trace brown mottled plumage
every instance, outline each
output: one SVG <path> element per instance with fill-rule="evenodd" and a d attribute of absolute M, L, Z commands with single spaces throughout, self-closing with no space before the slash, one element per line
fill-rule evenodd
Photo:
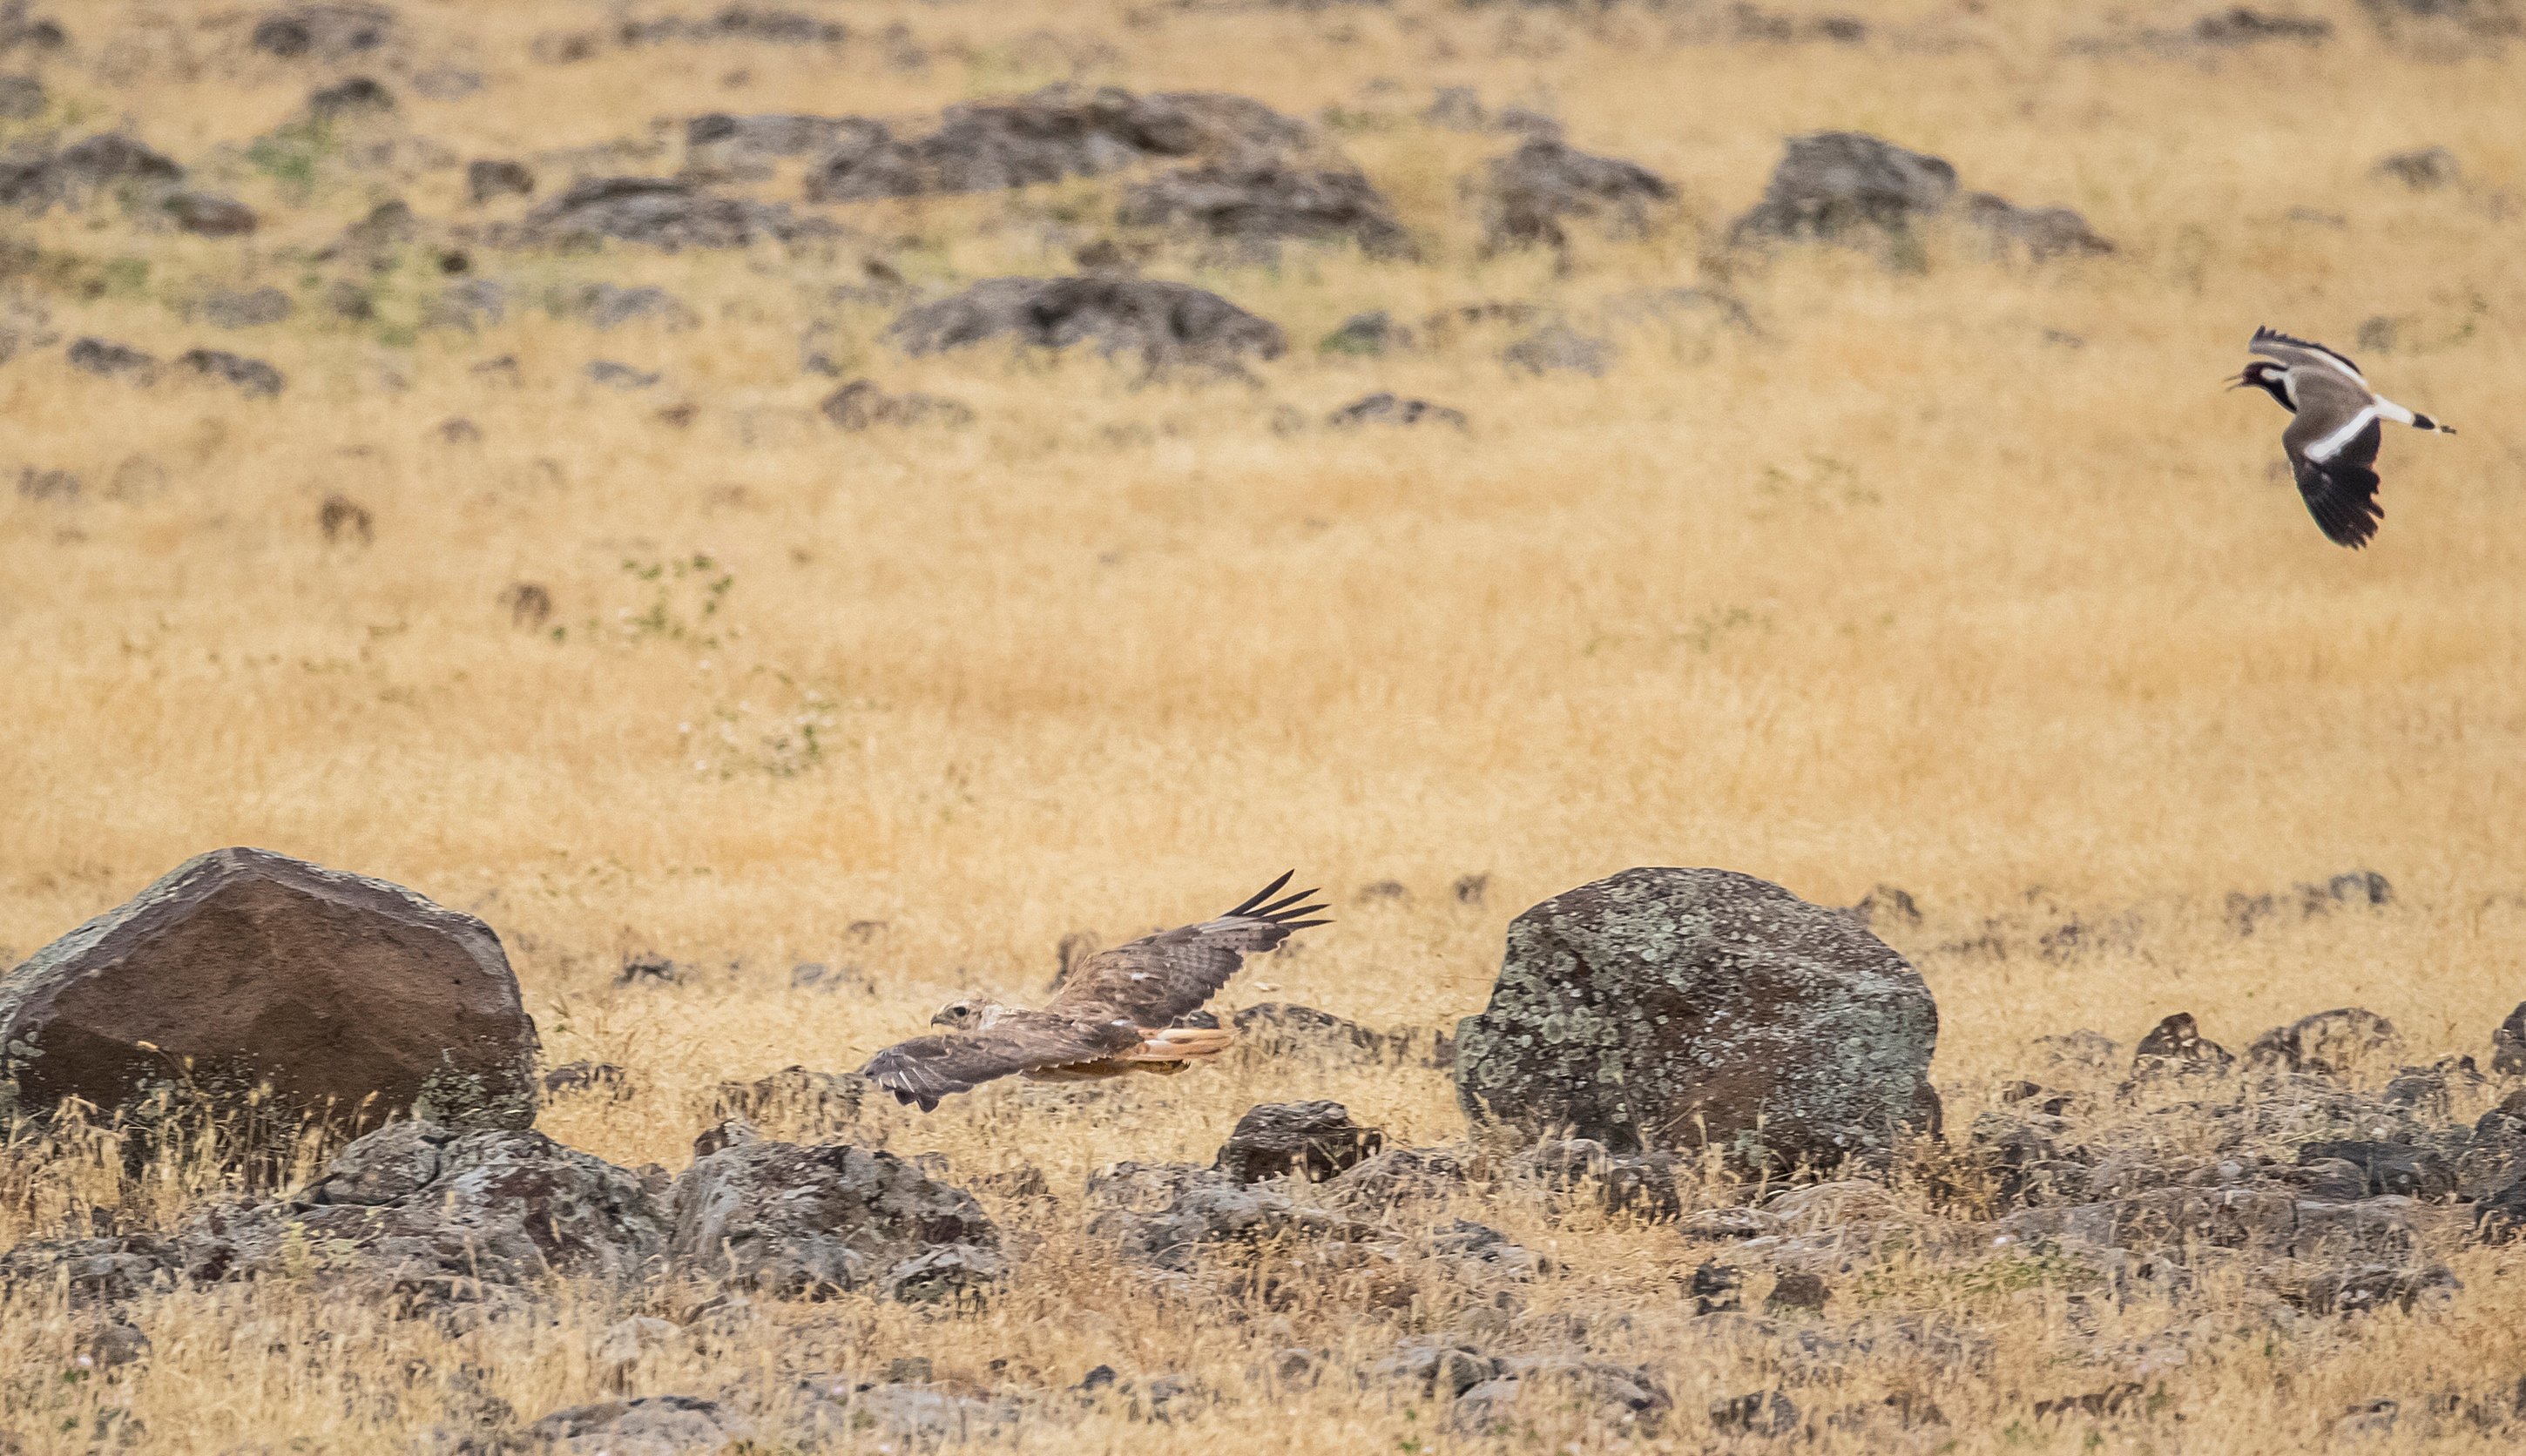
<path fill-rule="evenodd" d="M 1272 900 L 1292 878 L 1288 872 L 1221 918 L 1159 932 L 1084 957 L 1069 970 L 1052 999 L 1040 1010 L 1012 1009 L 981 996 L 950 1002 L 932 1019 L 950 1032 L 914 1038 L 880 1051 L 861 1071 L 903 1103 L 933 1111 L 940 1098 L 1011 1074 L 1048 1080 L 1106 1077 L 1131 1072 L 1172 1073 L 1227 1048 L 1233 1031 L 1171 1025 L 1201 1007 L 1240 967 L 1247 956 L 1271 952 L 1295 930 L 1329 922 L 1299 918 L 1324 909 L 1323 903 L 1301 904 L 1313 889 Z"/>

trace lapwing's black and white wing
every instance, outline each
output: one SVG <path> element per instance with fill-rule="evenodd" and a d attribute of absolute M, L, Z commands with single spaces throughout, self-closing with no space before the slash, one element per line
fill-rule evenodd
<path fill-rule="evenodd" d="M 986 1029 L 922 1036 L 883 1049 L 860 1072 L 908 1105 L 917 1103 L 924 1112 L 933 1111 L 943 1096 L 969 1091 L 984 1081 L 1021 1073 L 1097 1062 L 1139 1046 L 1143 1040 L 1137 1029 L 1122 1022 L 1094 1022 L 1036 1012 L 1008 1012 Z"/>
<path fill-rule="evenodd" d="M 2249 353 L 2271 359 L 2291 369 L 2309 369 L 2345 376 L 2365 393 L 2368 385 L 2363 374 L 2353 361 L 2327 346 L 2283 333 L 2266 326 L 2258 326 L 2249 343 Z"/>
<path fill-rule="evenodd" d="M 2373 467 L 2381 444 L 2382 430 L 2378 403 L 2366 388 L 2338 384 L 2324 374 L 2317 374 L 2297 382 L 2301 402 L 2282 439 L 2299 488 L 2314 520 L 2330 540 L 2347 547 L 2361 548 L 2373 537 L 2384 513 L 2376 498 L 2380 480 Z"/>
<path fill-rule="evenodd" d="M 1314 890 L 1281 894 L 1291 876 L 1287 873 L 1229 913 L 1208 921 L 1155 933 L 1082 959 L 1044 1010 L 1085 1020 L 1125 1019 L 1141 1028 L 1162 1029 L 1200 1007 L 1240 968 L 1246 957 L 1272 951 L 1296 930 L 1328 923 L 1307 917 L 1327 908 L 1321 903 L 1305 903 Z"/>

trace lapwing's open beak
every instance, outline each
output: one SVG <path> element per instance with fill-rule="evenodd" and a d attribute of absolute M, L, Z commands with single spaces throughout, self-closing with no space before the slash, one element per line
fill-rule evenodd
<path fill-rule="evenodd" d="M 2223 380 L 2230 389 L 2247 386 L 2250 381 L 2248 377 L 2241 373 L 2239 376 Z"/>

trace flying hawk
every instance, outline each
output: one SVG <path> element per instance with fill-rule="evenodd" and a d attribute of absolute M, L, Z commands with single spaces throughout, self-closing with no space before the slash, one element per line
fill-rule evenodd
<path fill-rule="evenodd" d="M 1042 1010 L 1011 1008 L 978 995 L 949 1002 L 931 1021 L 951 1030 L 902 1042 L 880 1051 L 860 1072 L 905 1103 L 931 1112 L 942 1097 L 1014 1073 L 1041 1080 L 1103 1078 L 1134 1072 L 1170 1074 L 1226 1049 L 1233 1031 L 1172 1025 L 1203 1005 L 1241 966 L 1245 957 L 1274 950 L 1294 930 L 1330 923 L 1323 919 L 1299 919 L 1327 908 L 1323 903 L 1301 904 L 1315 889 L 1275 898 L 1291 878 L 1291 871 L 1220 918 L 1151 934 L 1079 960 Z"/>
<path fill-rule="evenodd" d="M 2328 347 L 2259 326 L 2249 342 L 2249 352 L 2263 357 L 2248 363 L 2230 387 L 2257 386 L 2295 415 L 2282 439 L 2299 488 L 2318 526 L 2333 542 L 2355 549 L 2366 545 L 2384 513 L 2375 498 L 2380 479 L 2373 468 L 2381 441 L 2380 420 L 2406 424 L 2420 429 L 2452 434 L 2455 430 L 2375 393 L 2353 362 Z"/>

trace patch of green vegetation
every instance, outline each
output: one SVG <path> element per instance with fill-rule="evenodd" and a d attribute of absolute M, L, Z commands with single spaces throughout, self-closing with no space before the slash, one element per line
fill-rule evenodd
<path fill-rule="evenodd" d="M 250 166 L 278 184 L 293 202 L 303 202 L 314 186 L 322 163 L 338 150 L 331 123 L 322 118 L 310 117 L 284 125 L 248 145 L 245 156 Z"/>

